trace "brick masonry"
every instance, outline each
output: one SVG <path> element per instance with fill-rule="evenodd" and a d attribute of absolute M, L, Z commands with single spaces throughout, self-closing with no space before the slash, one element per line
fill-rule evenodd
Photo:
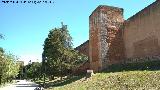
<path fill-rule="evenodd" d="M 77 50 L 81 53 L 87 56 L 89 56 L 89 40 L 88 40 L 79 46 L 74 49 Z"/>
<path fill-rule="evenodd" d="M 74 74 L 77 74 L 86 73 L 87 70 L 90 69 L 90 64 L 89 59 L 88 61 L 81 64 L 78 68 L 74 68 L 73 71 Z M 74 49 L 76 50 L 83 54 L 87 56 L 89 56 L 89 40 L 88 40 L 79 46 Z"/>
<path fill-rule="evenodd" d="M 107 68 L 108 65 L 113 64 L 119 62 L 120 62 L 121 57 L 124 57 L 123 45 L 122 34 L 121 35 L 124 20 L 123 19 L 123 9 L 115 7 L 112 7 L 104 5 L 101 5 L 97 7 L 90 16 L 89 18 L 90 24 L 89 22 L 90 28 L 90 36 L 89 47 L 89 55 L 91 66 L 91 68 L 95 71 L 100 71 L 105 68 Z"/>
<path fill-rule="evenodd" d="M 89 56 L 90 68 L 91 69 L 92 69 L 96 72 L 100 71 L 106 68 L 110 65 L 113 64 L 128 62 L 131 63 L 131 61 L 124 61 L 127 60 L 131 60 L 128 58 L 140 58 L 154 56 L 159 57 L 160 53 L 160 0 L 158 0 L 153 3 L 128 19 L 126 20 L 123 19 L 123 9 L 121 8 L 103 5 L 98 6 L 92 13 L 89 17 L 89 39 L 88 44 L 84 45 L 84 47 L 89 47 L 87 48 L 89 49 L 85 48 L 85 49 L 81 46 L 83 49 L 79 50 Z M 134 60 L 139 60 L 137 59 L 132 59 L 134 63 Z M 87 50 L 88 52 L 84 51 Z"/>
<path fill-rule="evenodd" d="M 139 12 L 135 15 L 131 17 L 127 20 L 125 21 L 124 36 L 123 35 L 124 40 L 125 50 L 125 54 L 126 58 L 135 58 L 139 57 L 150 56 L 159 55 L 160 53 L 160 0 L 157 0 L 157 1 L 145 8 Z"/>

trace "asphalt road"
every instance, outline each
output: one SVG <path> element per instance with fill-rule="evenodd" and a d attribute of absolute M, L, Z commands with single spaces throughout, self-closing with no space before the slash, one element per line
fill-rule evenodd
<path fill-rule="evenodd" d="M 13 84 L 11 84 L 5 87 L 1 88 L 0 89 L 1 90 L 44 90 L 42 88 L 40 89 L 39 85 L 33 82 L 28 81 L 24 80 L 16 80 L 17 82 Z"/>

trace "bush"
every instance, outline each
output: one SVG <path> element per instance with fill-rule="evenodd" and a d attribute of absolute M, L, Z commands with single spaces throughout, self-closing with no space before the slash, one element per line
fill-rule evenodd
<path fill-rule="evenodd" d="M 0 53 L 0 85 L 3 83 L 9 82 L 13 81 L 11 80 L 16 77 L 19 71 L 19 66 L 16 62 L 17 58 L 13 55 L 11 54 L 7 54 L 3 52 L 5 51 L 1 50 Z"/>

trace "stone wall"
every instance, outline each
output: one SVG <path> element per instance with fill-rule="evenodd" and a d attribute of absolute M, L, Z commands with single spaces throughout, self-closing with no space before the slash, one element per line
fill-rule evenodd
<path fill-rule="evenodd" d="M 98 71 L 100 67 L 99 56 L 99 44 L 100 46 L 99 41 L 99 27 L 100 29 L 99 22 L 99 10 L 97 9 L 96 8 L 90 16 L 89 19 L 89 54 L 90 64 L 90 68 L 96 71 Z"/>
<path fill-rule="evenodd" d="M 87 56 L 89 56 L 89 40 L 88 40 L 79 46 L 74 49 L 77 50 L 81 53 Z"/>
<path fill-rule="evenodd" d="M 90 40 L 89 44 L 89 48 L 91 68 L 92 69 L 95 71 L 100 71 L 103 69 L 107 68 L 108 65 L 116 63 L 120 63 L 124 56 L 123 47 L 122 31 L 123 23 L 123 9 L 115 7 L 105 6 L 106 5 L 101 5 L 97 7 L 90 16 L 89 19 L 90 23 L 90 35 L 89 40 Z"/>
<path fill-rule="evenodd" d="M 78 68 L 74 68 L 73 70 L 73 74 L 84 74 L 88 72 L 86 71 L 90 69 L 90 62 L 88 61 L 86 62 L 81 64 Z"/>
<path fill-rule="evenodd" d="M 89 56 L 90 68 L 91 69 L 92 69 L 96 72 L 106 68 L 110 65 L 120 63 L 125 63 L 140 62 L 136 60 L 142 60 L 138 58 L 145 58 L 144 60 L 150 60 L 146 58 L 154 57 L 159 58 L 160 52 L 160 0 L 157 0 L 152 4 L 142 10 L 133 16 L 128 19 L 124 21 L 123 18 L 123 9 L 120 8 L 103 5 L 98 6 L 92 13 L 89 17 L 89 41 L 78 48 L 79 51 Z M 86 67 L 87 63 L 86 65 L 85 63 L 84 68 Z M 153 60 L 157 60 L 159 59 L 155 59 Z"/>
<path fill-rule="evenodd" d="M 124 35 L 123 40 L 124 38 L 125 50 L 125 54 L 126 58 L 135 58 L 148 56 L 152 56 L 159 55 L 160 53 L 160 0 L 157 0 L 157 1 L 145 8 L 133 16 L 129 18 L 129 19 L 125 21 Z"/>
<path fill-rule="evenodd" d="M 107 66 L 112 64 L 119 63 L 120 63 L 123 58 L 120 58 L 124 56 L 123 47 L 123 43 L 122 36 L 121 32 L 122 34 L 123 22 L 124 22 L 123 17 L 123 9 L 115 7 L 106 6 L 102 6 L 101 9 L 101 17 L 100 22 L 101 20 L 100 25 L 101 29 L 100 34 L 100 43 L 101 43 L 100 47 L 101 53 L 100 51 L 101 57 L 102 58 L 100 58 L 102 62 L 102 69 L 108 68 L 107 67 Z"/>
<path fill-rule="evenodd" d="M 78 67 L 73 69 L 73 72 L 74 74 L 81 74 L 81 73 L 86 73 L 87 70 L 90 68 L 90 63 L 89 60 L 88 61 L 81 64 L 80 66 L 77 67 Z M 75 50 L 79 51 L 79 53 L 81 53 L 89 57 L 89 40 L 87 40 L 87 41 L 80 45 L 81 45 L 75 48 Z M 88 58 L 89 59 L 89 58 Z"/>

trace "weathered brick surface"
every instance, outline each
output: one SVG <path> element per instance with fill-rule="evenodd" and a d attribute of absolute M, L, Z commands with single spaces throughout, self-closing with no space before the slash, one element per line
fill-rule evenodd
<path fill-rule="evenodd" d="M 124 57 L 123 51 L 123 44 L 122 35 L 118 33 L 121 33 L 121 28 L 123 25 L 123 9 L 115 7 L 106 6 L 102 5 L 101 5 L 97 7 L 90 16 L 90 36 L 89 51 L 90 55 L 91 69 L 93 69 L 95 71 L 99 71 L 105 68 L 109 65 L 111 64 L 120 62 L 121 57 Z M 122 49 L 120 49 L 121 47 Z"/>
<path fill-rule="evenodd" d="M 122 36 L 122 28 L 118 29 L 120 30 L 116 30 L 115 29 L 114 34 L 110 34 L 113 36 L 110 41 L 110 44 L 108 52 L 109 62 L 107 63 L 108 65 L 120 63 L 123 63 L 124 57 L 125 59 L 124 52 L 124 44 Z M 113 30 L 112 28 L 111 30 Z"/>
<path fill-rule="evenodd" d="M 89 59 L 87 62 L 83 63 L 78 67 L 73 69 L 73 73 L 75 74 L 86 73 L 86 71 L 90 68 L 90 64 Z M 89 57 L 89 40 L 88 40 L 79 46 L 74 49 L 76 50 L 80 51 L 78 52 L 81 53 Z"/>
<path fill-rule="evenodd" d="M 124 35 L 125 52 L 126 58 L 133 58 L 149 56 L 159 55 L 160 53 L 160 0 L 157 0 L 157 1 L 145 8 L 141 11 L 139 12 L 135 15 L 130 18 L 125 22 Z"/>
<path fill-rule="evenodd" d="M 92 13 L 92 14 L 89 18 L 89 24 L 90 28 L 89 33 L 89 54 L 90 64 L 90 68 L 95 70 L 95 68 L 97 72 L 100 66 L 99 59 L 99 41 L 98 43 L 99 39 L 99 27 L 100 29 L 99 25 L 98 21 L 99 23 L 99 16 L 98 12 L 100 11 L 97 10 L 93 11 L 98 13 Z"/>
<path fill-rule="evenodd" d="M 151 57 L 157 58 L 153 60 L 158 60 L 157 57 L 159 58 L 160 54 L 160 0 L 157 0 L 152 4 L 145 8 L 144 9 L 128 19 L 124 21 L 123 18 L 123 9 L 115 7 L 113 7 L 102 5 L 98 6 L 92 13 L 89 18 L 89 48 L 88 52 L 85 54 L 89 53 L 90 67 L 90 69 L 92 69 L 95 71 L 99 71 L 105 68 L 109 65 L 119 63 L 125 63 L 140 62 L 145 60 L 149 60 Z M 85 52 L 83 50 L 83 49 L 79 51 Z M 144 59 L 138 59 L 140 58 L 146 58 Z M 137 60 L 141 60 L 142 61 L 137 61 Z M 86 47 L 85 44 L 84 47 Z"/>
<path fill-rule="evenodd" d="M 88 40 L 79 46 L 74 49 L 77 50 L 81 53 L 87 56 L 89 56 L 89 40 Z"/>

